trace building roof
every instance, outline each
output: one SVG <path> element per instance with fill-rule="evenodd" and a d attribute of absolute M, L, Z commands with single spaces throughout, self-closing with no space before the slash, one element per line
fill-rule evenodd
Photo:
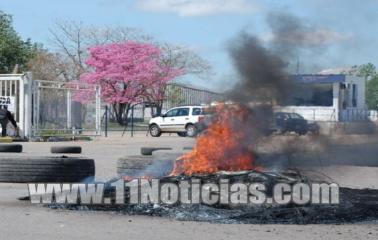
<path fill-rule="evenodd" d="M 349 73 L 353 71 L 353 67 L 338 67 L 334 68 L 324 69 L 316 73 L 319 74 L 323 75 L 336 74 L 344 74 Z"/>
<path fill-rule="evenodd" d="M 346 76 L 343 74 L 301 74 L 297 75 L 293 75 L 292 77 L 293 77 L 295 81 L 303 83 L 340 83 L 345 82 Z"/>
<path fill-rule="evenodd" d="M 191 84 L 178 82 L 171 82 L 169 83 L 168 84 L 168 85 L 177 86 L 189 89 L 202 91 L 214 94 L 221 94 L 219 93 L 214 91 L 206 88 L 204 87 L 196 86 Z"/>

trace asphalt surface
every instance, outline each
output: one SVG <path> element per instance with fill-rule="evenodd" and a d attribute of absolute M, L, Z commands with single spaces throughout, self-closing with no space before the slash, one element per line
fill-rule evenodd
<path fill-rule="evenodd" d="M 164 218 L 143 216 L 132 216 L 111 212 L 71 211 L 67 210 L 55 210 L 36 205 L 23 201 L 18 201 L 17 198 L 28 195 L 26 185 L 22 184 L 14 184 L 2 183 L 0 187 L 0 239 L 42 239 L 153 239 L 273 239 L 378 239 L 378 223 L 370 222 L 356 224 L 334 225 L 330 224 L 324 225 L 246 225 L 238 224 L 230 225 L 195 222 L 181 222 Z M 160 138 L 145 137 L 141 134 L 133 138 L 116 136 L 107 139 L 101 138 L 88 142 L 30 143 L 23 143 L 25 152 L 17 155 L 38 156 L 50 155 L 50 146 L 78 145 L 83 147 L 83 154 L 79 155 L 95 159 L 96 165 L 96 180 L 106 180 L 116 175 L 116 160 L 122 156 L 139 154 L 140 147 L 158 146 L 173 147 L 176 152 L 185 147 L 191 147 L 194 143 L 194 139 L 171 136 L 164 136 Z M 323 167 L 318 169 L 329 176 L 343 186 L 362 188 L 378 188 L 378 167 L 354 166 L 340 166 Z M 0 157 L 6 157 L 10 154 L 0 154 Z"/>

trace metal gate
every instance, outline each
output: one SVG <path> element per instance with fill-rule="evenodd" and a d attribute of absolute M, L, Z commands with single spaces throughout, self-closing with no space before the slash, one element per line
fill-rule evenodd
<path fill-rule="evenodd" d="M 101 114 L 100 87 L 97 85 L 89 85 L 73 82 L 67 83 L 39 80 L 33 80 L 30 72 L 25 74 L 0 74 L 0 105 L 7 105 L 9 111 L 13 114 L 20 128 L 20 136 L 27 138 L 44 135 L 101 135 Z M 80 95 L 89 97 L 85 103 L 79 103 L 74 99 Z"/>
<path fill-rule="evenodd" d="M 78 82 L 68 82 L 70 83 L 39 80 L 33 80 L 33 121 L 32 136 L 39 136 L 84 135 L 101 135 L 101 114 L 100 87 L 96 85 L 83 84 Z"/>

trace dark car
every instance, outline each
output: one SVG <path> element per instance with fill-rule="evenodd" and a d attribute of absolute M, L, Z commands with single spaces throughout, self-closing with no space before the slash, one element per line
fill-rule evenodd
<path fill-rule="evenodd" d="M 300 115 L 296 113 L 281 112 L 277 112 L 275 113 L 274 114 L 274 119 L 271 128 L 271 132 L 273 132 L 281 134 L 289 132 L 294 132 L 301 135 L 307 134 L 309 132 L 316 134 L 320 133 L 319 132 L 319 126 L 315 123 L 310 123 Z"/>
<path fill-rule="evenodd" d="M 282 134 L 292 132 L 302 135 L 309 133 L 318 134 L 320 129 L 318 124 L 314 123 L 310 123 L 306 120 L 300 115 L 296 113 L 281 112 L 277 112 L 272 115 L 268 115 L 270 117 L 264 116 L 272 120 L 266 122 L 269 123 L 261 127 L 265 130 L 263 131 L 265 135 L 270 135 L 274 133 L 278 134 Z M 197 130 L 199 134 L 203 133 L 208 127 L 211 124 L 213 116 L 212 112 L 208 112 L 204 111 L 204 115 L 195 125 Z"/>

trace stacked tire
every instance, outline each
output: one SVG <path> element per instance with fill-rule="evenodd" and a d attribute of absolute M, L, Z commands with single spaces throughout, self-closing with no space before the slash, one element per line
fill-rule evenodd
<path fill-rule="evenodd" d="M 93 159 L 62 157 L 8 157 L 0 159 L 0 182 L 17 183 L 24 183 L 45 182 L 52 183 L 57 182 L 61 183 L 68 182 L 76 182 L 93 181 L 95 174 L 95 165 Z"/>
<path fill-rule="evenodd" d="M 0 156 L 0 182 L 15 183 L 51 183 L 90 182 L 94 180 L 95 172 L 95 164 L 93 159 L 71 157 L 65 156 L 32 157 L 18 156 L 10 154 L 6 156 Z M 63 147 L 51 147 L 51 153 L 58 153 L 77 154 L 81 153 L 81 147 L 75 146 Z M 18 144 L 0 144 L 0 152 L 11 153 L 18 153 L 22 152 L 22 145 Z"/>

